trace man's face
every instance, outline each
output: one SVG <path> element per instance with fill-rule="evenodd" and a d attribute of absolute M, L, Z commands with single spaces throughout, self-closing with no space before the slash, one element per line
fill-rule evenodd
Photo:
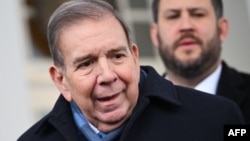
<path fill-rule="evenodd" d="M 76 23 L 65 29 L 61 34 L 59 41 L 60 49 L 65 63 L 66 69 L 64 72 L 56 66 L 50 70 L 59 71 L 58 75 L 61 77 L 59 82 L 56 82 L 58 87 L 65 98 L 69 101 L 75 101 L 83 113 L 90 122 L 100 130 L 106 132 L 114 129 L 122 124 L 130 115 L 137 102 L 138 94 L 139 73 L 138 52 L 137 48 L 134 44 L 130 51 L 125 33 L 122 27 L 114 17 L 110 16 L 106 16 L 98 20 L 84 20 L 86 21 Z M 52 77 L 54 76 L 52 72 Z"/>
<path fill-rule="evenodd" d="M 213 65 L 217 63 L 220 58 L 221 47 L 221 43 L 224 38 L 220 31 L 220 23 L 216 19 L 215 12 L 211 2 L 211 0 L 161 0 L 159 4 L 158 22 L 152 26 L 156 34 L 153 35 L 157 41 L 153 41 L 154 45 L 159 48 L 159 52 L 168 70 L 179 74 L 185 77 L 194 77 L 201 74 L 207 69 Z"/>

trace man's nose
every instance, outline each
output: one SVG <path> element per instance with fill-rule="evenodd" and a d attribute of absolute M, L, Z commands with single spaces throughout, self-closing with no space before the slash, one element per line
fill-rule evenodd
<path fill-rule="evenodd" d="M 109 84 L 117 80 L 117 74 L 115 72 L 114 65 L 110 62 L 108 62 L 108 59 L 103 59 L 105 60 L 100 61 L 98 67 L 98 75 L 97 80 L 98 84 L 105 85 Z"/>
<path fill-rule="evenodd" d="M 184 14 L 180 19 L 180 31 L 181 33 L 192 32 L 194 31 L 194 22 L 192 18 L 187 14 Z"/>

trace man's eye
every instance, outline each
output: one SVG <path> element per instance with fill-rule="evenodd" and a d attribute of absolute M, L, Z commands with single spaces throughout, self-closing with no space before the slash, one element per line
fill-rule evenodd
<path fill-rule="evenodd" d="M 84 62 L 80 64 L 79 64 L 78 68 L 80 68 L 85 67 L 83 68 L 89 67 L 92 63 L 93 65 L 93 61 L 88 61 Z"/>
<path fill-rule="evenodd" d="M 116 54 L 114 57 L 117 59 L 119 59 L 123 57 L 123 54 Z"/>
<path fill-rule="evenodd" d="M 176 19 L 180 16 L 176 14 L 174 15 L 168 15 L 166 18 L 170 20 L 172 19 Z"/>
<path fill-rule="evenodd" d="M 193 16 L 194 17 L 198 17 L 196 18 L 203 17 L 204 17 L 205 14 L 201 13 L 196 13 L 192 14 Z"/>
<path fill-rule="evenodd" d="M 112 58 L 116 61 L 118 61 L 122 60 L 125 56 L 125 54 L 119 53 L 118 54 L 114 54 Z"/>

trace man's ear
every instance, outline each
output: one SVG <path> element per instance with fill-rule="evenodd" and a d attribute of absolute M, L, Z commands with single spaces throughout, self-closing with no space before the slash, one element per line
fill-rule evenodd
<path fill-rule="evenodd" d="M 68 89 L 67 81 L 64 75 L 64 73 L 62 69 L 62 68 L 52 65 L 49 70 L 49 71 L 51 78 L 56 86 L 57 86 L 58 89 L 67 101 L 70 101 L 68 102 L 72 101 L 72 99 L 70 91 Z"/>
<path fill-rule="evenodd" d="M 132 52 L 133 56 L 137 59 L 139 58 L 139 53 L 138 48 L 136 44 L 132 44 Z"/>
<path fill-rule="evenodd" d="M 136 67 L 138 71 L 138 73 L 140 73 L 140 69 L 139 56 L 139 50 L 136 44 L 132 44 L 132 45 L 131 49 L 132 53 L 136 66 Z M 137 76 L 140 77 L 140 75 Z"/>
<path fill-rule="evenodd" d="M 158 35 L 158 31 L 157 24 L 156 23 L 152 23 L 150 29 L 150 34 L 151 40 L 154 46 L 154 47 L 158 48 L 159 46 Z"/>
<path fill-rule="evenodd" d="M 223 17 L 219 19 L 218 23 L 219 29 L 220 39 L 222 43 L 223 43 L 227 36 L 229 31 L 229 23 L 227 19 Z"/>

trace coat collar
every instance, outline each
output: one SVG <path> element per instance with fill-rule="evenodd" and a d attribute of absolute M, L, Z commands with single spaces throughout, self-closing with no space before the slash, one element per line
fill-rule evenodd
<path fill-rule="evenodd" d="M 165 79 L 157 73 L 155 69 L 149 66 L 141 66 L 141 71 L 146 71 L 146 75 L 143 82 L 140 82 L 140 94 L 142 94 L 150 98 L 154 98 L 165 101 L 166 102 L 173 105 L 180 106 L 181 104 L 180 100 L 178 98 L 177 93 L 173 84 L 173 83 L 168 80 Z M 141 78 L 142 76 L 142 72 L 141 73 Z"/>
<path fill-rule="evenodd" d="M 78 136 L 79 137 L 76 125 L 74 122 L 74 121 L 70 107 L 68 102 L 64 99 L 62 95 L 58 98 L 58 99 L 52 111 L 39 122 L 39 124 L 35 130 L 34 130 L 36 134 L 43 134 L 43 132 L 47 132 L 51 128 L 55 128 L 63 135 L 65 139 L 71 141 L 75 141 L 79 140 Z"/>

